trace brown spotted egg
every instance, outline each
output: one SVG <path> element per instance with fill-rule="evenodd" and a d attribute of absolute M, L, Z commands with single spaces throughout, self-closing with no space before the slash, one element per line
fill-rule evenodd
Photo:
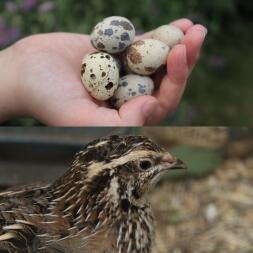
<path fill-rule="evenodd" d="M 154 85 L 153 81 L 150 77 L 146 76 L 142 76 L 133 74 L 129 74 L 124 76 L 120 78 L 118 88 L 111 99 L 111 103 L 115 108 L 119 108 L 121 105 L 135 97 L 145 95 L 151 95 L 154 89 Z"/>
<path fill-rule="evenodd" d="M 178 44 L 182 41 L 184 37 L 184 33 L 178 28 L 172 25 L 164 25 L 159 27 L 155 30 L 153 32 L 151 35 L 152 38 L 158 40 L 162 41 L 170 47 L 172 47 Z"/>
<path fill-rule="evenodd" d="M 157 71 L 161 66 L 166 64 L 168 54 L 170 49 L 166 44 L 158 40 L 150 39 L 144 39 L 136 42 L 129 47 L 126 52 L 124 62 L 126 64 L 126 68 L 131 70 L 135 73 L 142 75 L 150 75 Z"/>
<path fill-rule="evenodd" d="M 82 62 L 81 77 L 83 83 L 85 87 L 92 97 L 102 101 L 106 100 L 113 96 L 114 93 L 118 86 L 119 80 L 119 70 L 117 64 L 114 58 L 110 55 L 104 52 L 95 52 L 85 56 Z"/>
<path fill-rule="evenodd" d="M 97 24 L 94 28 L 91 34 L 91 44 L 98 50 L 107 52 L 113 54 L 119 53 L 124 51 L 128 46 L 132 44 L 135 36 L 135 29 L 132 23 L 127 19 L 123 17 L 117 16 L 112 16 L 105 19 Z"/>

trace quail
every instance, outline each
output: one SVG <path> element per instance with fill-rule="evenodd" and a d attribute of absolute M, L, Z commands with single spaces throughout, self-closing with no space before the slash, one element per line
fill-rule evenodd
<path fill-rule="evenodd" d="M 45 185 L 32 185 L 16 187 L 0 193 L 0 253 L 7 253 L 112 253 L 151 253 L 154 230 L 153 225 L 153 218 L 148 200 L 148 192 L 158 181 L 165 172 L 171 169 L 185 168 L 184 163 L 144 136 L 121 136 L 115 135 L 96 140 L 86 145 L 81 151 L 77 153 L 72 164 L 64 175 L 51 184 Z"/>

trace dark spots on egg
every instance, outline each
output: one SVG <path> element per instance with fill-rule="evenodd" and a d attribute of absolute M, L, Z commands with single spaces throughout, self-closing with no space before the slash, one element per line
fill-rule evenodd
<path fill-rule="evenodd" d="M 137 64 L 142 63 L 142 59 L 141 55 L 135 47 L 129 47 L 127 53 L 129 59 L 133 64 Z"/>
<path fill-rule="evenodd" d="M 125 30 L 132 31 L 134 28 L 133 27 L 129 22 L 125 21 L 121 21 L 120 24 Z"/>
<path fill-rule="evenodd" d="M 86 64 L 85 62 L 82 66 L 81 71 L 81 72 L 82 77 L 85 72 L 86 68 Z"/>
<path fill-rule="evenodd" d="M 106 75 L 105 71 L 104 73 L 103 71 L 101 74 L 102 77 L 105 77 Z"/>
<path fill-rule="evenodd" d="M 132 92 L 131 95 L 134 96 L 136 95 L 136 92 Z"/>
<path fill-rule="evenodd" d="M 147 86 L 140 84 L 136 84 L 139 86 L 138 91 L 140 94 L 144 94 L 146 91 L 145 87 Z"/>
<path fill-rule="evenodd" d="M 106 57 L 106 59 L 110 60 L 112 58 L 108 55 L 104 56 Z"/>
<path fill-rule="evenodd" d="M 98 32 L 98 35 L 102 36 L 103 34 L 103 30 L 100 29 Z"/>
<path fill-rule="evenodd" d="M 91 74 L 90 77 L 90 78 L 94 80 L 95 78 L 96 80 L 96 75 L 95 74 Z"/>
<path fill-rule="evenodd" d="M 113 26 L 122 26 L 125 30 L 132 31 L 134 29 L 132 25 L 128 22 L 126 21 L 112 20 L 110 24 Z"/>
<path fill-rule="evenodd" d="M 119 49 L 121 50 L 125 48 L 125 43 L 119 42 Z"/>
<path fill-rule="evenodd" d="M 126 81 L 125 81 L 120 84 L 124 87 L 127 87 L 128 86 L 128 82 Z"/>
<path fill-rule="evenodd" d="M 117 47 L 112 47 L 113 50 L 117 50 Z"/>
<path fill-rule="evenodd" d="M 110 29 L 105 29 L 104 34 L 104 35 L 108 36 L 112 36 L 113 34 L 113 29 L 109 28 Z"/>
<path fill-rule="evenodd" d="M 113 88 L 113 84 L 114 83 L 110 82 L 104 87 L 108 90 L 111 90 L 109 89 Z"/>
<path fill-rule="evenodd" d="M 140 94 L 143 94 L 147 91 L 145 89 L 139 88 L 139 90 L 138 90 Z"/>
<path fill-rule="evenodd" d="M 115 26 L 119 26 L 120 25 L 120 21 L 116 20 L 112 20 L 110 24 L 110 25 Z"/>
<path fill-rule="evenodd" d="M 111 66 L 109 63 L 108 65 L 109 69 Z"/>
<path fill-rule="evenodd" d="M 105 47 L 105 45 L 101 42 L 100 41 L 97 45 L 98 48 L 100 49 L 104 49 Z"/>
<path fill-rule="evenodd" d="M 129 35 L 126 31 L 125 33 L 122 33 L 121 36 L 121 41 L 129 41 L 130 39 Z"/>

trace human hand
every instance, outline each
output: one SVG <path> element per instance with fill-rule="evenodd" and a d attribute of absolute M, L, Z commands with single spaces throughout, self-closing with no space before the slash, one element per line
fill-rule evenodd
<path fill-rule="evenodd" d="M 111 109 L 106 102 L 99 102 L 93 99 L 84 88 L 81 82 L 80 76 L 81 60 L 85 54 L 95 51 L 91 46 L 89 36 L 85 35 L 62 33 L 55 33 L 30 36 L 18 42 L 8 49 L 13 55 L 12 59 L 15 59 L 12 69 L 15 69 L 12 79 L 14 79 L 15 87 L 15 94 L 18 94 L 18 107 L 21 115 L 31 116 L 48 125 L 63 126 L 131 126 L 150 124 L 156 124 L 169 113 L 175 110 L 179 102 L 183 92 L 189 75 L 196 62 L 202 44 L 206 34 L 206 29 L 200 25 L 193 25 L 190 20 L 183 19 L 171 23 L 178 27 L 186 34 L 183 43 L 174 47 L 169 54 L 167 61 L 167 73 L 163 78 L 159 89 L 155 92 L 153 96 L 143 96 L 132 99 L 123 105 L 119 110 Z M 140 37 L 148 37 L 150 33 L 147 33 Z"/>

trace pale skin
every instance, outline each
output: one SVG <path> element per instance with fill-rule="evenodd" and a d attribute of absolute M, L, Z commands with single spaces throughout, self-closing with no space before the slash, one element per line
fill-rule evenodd
<path fill-rule="evenodd" d="M 132 126 L 153 125 L 158 123 L 165 117 L 176 109 L 183 93 L 189 76 L 196 63 L 207 32 L 206 28 L 201 25 L 194 25 L 189 19 L 181 19 L 171 23 L 181 29 L 186 34 L 183 42 L 172 49 L 167 60 L 167 72 L 161 81 L 160 88 L 151 96 L 143 96 L 135 98 L 125 104 L 118 110 L 112 109 L 105 103 L 98 102 L 91 98 L 84 88 L 80 78 L 81 61 L 84 55 L 95 50 L 91 47 L 89 36 L 85 35 L 65 33 L 55 33 L 34 35 L 21 40 L 10 47 L 0 52 L 0 122 L 20 116 L 32 117 L 47 125 L 56 126 Z M 137 39 L 149 37 L 151 33 L 146 33 Z"/>

